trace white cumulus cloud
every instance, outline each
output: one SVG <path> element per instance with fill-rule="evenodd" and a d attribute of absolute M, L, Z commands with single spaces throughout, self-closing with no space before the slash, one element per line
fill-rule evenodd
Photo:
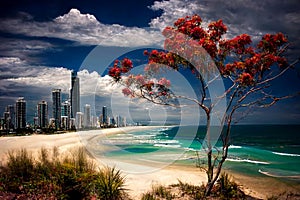
<path fill-rule="evenodd" d="M 43 22 L 34 21 L 32 17 L 12 19 L 7 19 L 0 22 L 0 30 L 16 34 L 22 34 L 30 36 L 57 38 L 68 40 L 76 42 L 82 45 L 97 45 L 110 46 L 131 47 L 155 45 L 158 45 L 162 43 L 163 38 L 160 32 L 156 30 L 145 29 L 136 27 L 128 27 L 117 24 L 104 24 L 97 20 L 95 16 L 90 14 L 83 14 L 77 9 L 73 8 L 68 13 L 58 17 L 51 21 Z"/>

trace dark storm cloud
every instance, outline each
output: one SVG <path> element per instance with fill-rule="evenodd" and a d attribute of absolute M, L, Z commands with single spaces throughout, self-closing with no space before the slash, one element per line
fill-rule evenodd
<path fill-rule="evenodd" d="M 299 49 L 300 45 L 299 34 L 300 36 L 300 5 L 298 0 L 279 1 L 265 0 L 236 0 L 218 1 L 215 0 L 211 1 L 198 1 L 199 5 L 203 5 L 200 10 L 199 14 L 204 17 L 204 19 L 212 20 L 223 19 L 224 23 L 229 26 L 228 36 L 232 37 L 239 34 L 247 33 L 254 37 L 256 41 L 261 38 L 263 34 L 281 32 L 287 35 L 292 44 L 293 52 L 290 52 L 296 57 L 300 53 Z"/>

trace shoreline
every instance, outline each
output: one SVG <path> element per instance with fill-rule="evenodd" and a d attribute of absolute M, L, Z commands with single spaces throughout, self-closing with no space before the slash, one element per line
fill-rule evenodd
<path fill-rule="evenodd" d="M 161 184 L 164 185 L 177 184 L 179 179 L 180 181 L 195 185 L 200 185 L 206 182 L 206 176 L 205 172 L 194 166 L 181 165 L 174 163 L 165 165 L 164 167 L 156 167 L 154 162 L 152 165 L 146 164 L 141 161 L 137 163 L 124 162 L 124 160 L 115 160 L 104 157 L 99 157 L 90 152 L 97 151 L 97 149 L 88 149 L 94 146 L 104 151 L 108 148 L 96 142 L 95 138 L 105 138 L 108 136 L 115 134 L 119 134 L 142 130 L 168 127 L 166 126 L 137 126 L 133 127 L 124 127 L 120 128 L 104 129 L 84 131 L 50 135 L 38 135 L 22 136 L 0 137 L 0 152 L 1 164 L 6 161 L 6 155 L 8 151 L 25 148 L 33 153 L 33 155 L 37 154 L 41 148 L 51 149 L 56 146 L 61 153 L 66 153 L 75 148 L 81 147 L 85 147 L 90 157 L 96 161 L 96 163 L 100 168 L 106 165 L 112 166 L 116 166 L 116 163 L 123 168 L 122 173 L 126 178 L 126 188 L 128 188 L 130 196 L 135 199 L 140 198 L 142 194 L 150 190 L 153 185 Z M 300 184 L 292 185 L 286 182 L 283 182 L 271 177 L 253 177 L 249 176 L 225 169 L 233 179 L 234 181 L 238 183 L 246 194 L 258 198 L 265 199 L 273 195 L 277 195 L 287 190 L 295 192 L 300 190 Z M 95 145 L 86 145 L 91 142 Z"/>

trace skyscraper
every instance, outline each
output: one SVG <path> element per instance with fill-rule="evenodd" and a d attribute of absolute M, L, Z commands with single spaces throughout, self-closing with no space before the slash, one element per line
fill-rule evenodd
<path fill-rule="evenodd" d="M 107 112 L 107 107 L 105 106 L 103 106 L 102 111 L 102 116 L 103 116 L 102 120 L 104 120 L 102 122 L 104 126 L 107 126 L 108 124 L 107 117 L 108 119 Z"/>
<path fill-rule="evenodd" d="M 77 112 L 76 114 L 76 118 L 75 125 L 76 129 L 81 129 L 83 124 L 83 118 L 84 114 L 81 112 Z"/>
<path fill-rule="evenodd" d="M 16 119 L 15 114 L 15 109 L 13 105 L 8 105 L 6 108 L 6 112 L 10 113 L 9 114 L 9 127 L 10 129 L 14 129 L 15 127 L 15 123 Z"/>
<path fill-rule="evenodd" d="M 61 89 L 53 89 L 52 92 L 53 109 L 53 115 L 55 127 L 55 129 L 59 129 L 60 128 L 61 120 Z"/>
<path fill-rule="evenodd" d="M 75 118 L 77 112 L 80 112 L 80 89 L 79 78 L 77 76 L 77 72 L 73 71 L 72 70 L 71 77 L 71 82 L 70 95 L 71 113 L 71 118 Z"/>
<path fill-rule="evenodd" d="M 38 124 L 39 127 L 42 128 L 47 128 L 48 126 L 48 106 L 47 102 L 43 100 L 44 101 L 39 102 L 37 106 Z"/>
<path fill-rule="evenodd" d="M 87 128 L 91 126 L 91 114 L 90 105 L 88 104 L 87 103 L 84 107 L 84 127 Z"/>
<path fill-rule="evenodd" d="M 70 102 L 68 101 L 66 101 L 62 103 L 61 114 L 61 116 L 64 118 L 63 127 L 66 131 L 67 130 L 70 128 L 70 123 L 71 113 L 71 109 Z"/>
<path fill-rule="evenodd" d="M 17 101 L 16 102 L 16 128 L 18 129 L 27 127 L 26 126 L 26 102 L 24 98 L 25 97 L 19 97 Z"/>

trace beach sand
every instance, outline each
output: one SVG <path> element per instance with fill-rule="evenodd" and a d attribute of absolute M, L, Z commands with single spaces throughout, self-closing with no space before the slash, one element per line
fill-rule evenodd
<path fill-rule="evenodd" d="M 178 180 L 195 185 L 200 185 L 206 182 L 206 176 L 205 172 L 201 171 L 197 168 L 193 166 L 188 166 L 168 165 L 164 167 L 156 167 L 154 163 L 152 166 L 142 163 L 132 163 L 121 161 L 111 160 L 105 157 L 96 159 L 92 153 L 98 150 L 105 151 L 107 147 L 95 142 L 95 137 L 105 137 L 111 134 L 119 134 L 123 132 L 127 132 L 145 129 L 150 129 L 155 127 L 124 127 L 126 128 L 103 129 L 88 131 L 84 131 L 60 134 L 48 135 L 34 135 L 26 136 L 0 137 L 0 158 L 2 163 L 6 162 L 7 151 L 25 148 L 35 154 L 43 147 L 49 149 L 51 149 L 56 146 L 61 153 L 68 152 L 72 149 L 85 146 L 92 158 L 95 158 L 96 162 L 100 168 L 106 165 L 120 167 L 124 176 L 126 177 L 126 186 L 130 195 L 134 199 L 140 199 L 141 195 L 151 189 L 152 185 L 156 185 L 161 184 L 166 186 L 171 184 L 178 183 Z M 259 180 L 255 178 L 241 175 L 230 172 L 234 178 L 244 189 L 247 194 L 255 197 L 264 199 L 271 196 L 273 194 L 277 194 L 285 190 L 290 186 L 286 184 L 274 182 L 274 179 L 263 179 Z"/>

